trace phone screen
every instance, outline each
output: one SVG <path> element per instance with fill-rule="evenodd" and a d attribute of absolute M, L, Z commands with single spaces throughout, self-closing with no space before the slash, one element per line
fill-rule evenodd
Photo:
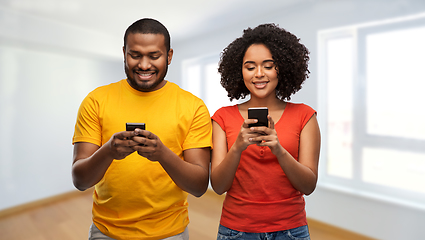
<path fill-rule="evenodd" d="M 144 130 L 145 130 L 145 123 L 126 123 L 126 131 L 133 131 L 137 128 Z"/>
<path fill-rule="evenodd" d="M 253 124 L 250 124 L 249 127 L 256 126 L 267 126 L 268 128 L 268 118 L 267 120 L 268 112 L 268 108 L 266 107 L 260 107 L 256 108 L 249 108 L 248 111 L 248 118 L 251 119 L 258 119 L 258 122 Z"/>

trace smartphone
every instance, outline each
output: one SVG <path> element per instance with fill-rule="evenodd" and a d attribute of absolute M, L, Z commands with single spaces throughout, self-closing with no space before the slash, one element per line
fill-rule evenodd
<path fill-rule="evenodd" d="M 126 131 L 133 131 L 137 128 L 144 130 L 145 130 L 145 123 L 126 123 Z"/>
<path fill-rule="evenodd" d="M 257 107 L 255 108 L 248 108 L 248 118 L 251 119 L 258 119 L 258 122 L 253 124 L 249 124 L 249 127 L 256 126 L 264 126 L 268 127 L 268 118 L 267 120 L 268 112 L 268 108 L 266 107 Z"/>

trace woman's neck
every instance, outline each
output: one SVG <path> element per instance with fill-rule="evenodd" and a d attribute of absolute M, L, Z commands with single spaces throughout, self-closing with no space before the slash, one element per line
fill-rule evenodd
<path fill-rule="evenodd" d="M 270 111 L 271 110 L 276 110 L 284 108 L 286 104 L 284 101 L 277 99 L 279 98 L 273 97 L 275 98 L 261 98 L 263 99 L 256 98 L 252 98 L 239 106 L 243 109 L 247 109 L 251 107 L 268 107 Z"/>

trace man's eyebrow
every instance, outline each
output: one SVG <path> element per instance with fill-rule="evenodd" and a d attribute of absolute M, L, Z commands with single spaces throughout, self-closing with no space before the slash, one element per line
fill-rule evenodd
<path fill-rule="evenodd" d="M 159 51 L 154 51 L 147 53 L 150 55 L 157 54 L 161 54 L 161 51 L 157 50 Z M 129 49 L 131 50 L 128 51 L 131 53 L 138 54 L 142 54 L 138 51 Z"/>
<path fill-rule="evenodd" d="M 152 54 L 150 55 L 155 54 L 162 54 L 162 52 L 158 50 L 158 51 L 149 52 L 149 54 Z"/>

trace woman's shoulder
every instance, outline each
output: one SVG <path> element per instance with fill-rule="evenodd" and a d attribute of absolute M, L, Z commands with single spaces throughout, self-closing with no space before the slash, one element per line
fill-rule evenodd
<path fill-rule="evenodd" d="M 240 111 L 238 110 L 238 106 L 236 103 L 235 105 L 225 106 L 222 107 L 217 110 L 214 115 L 217 114 L 222 114 L 231 113 L 236 111 Z"/>
<path fill-rule="evenodd" d="M 287 109 L 285 109 L 287 118 L 294 122 L 294 123 L 301 124 L 302 127 L 307 123 L 316 112 L 313 108 L 306 104 L 302 103 L 288 103 L 287 105 Z"/>
<path fill-rule="evenodd" d="M 221 125 L 225 124 L 226 122 L 230 123 L 236 121 L 234 120 L 239 118 L 238 117 L 240 114 L 238 109 L 238 105 L 233 105 L 229 106 L 225 106 L 220 108 L 216 111 L 212 117 L 212 121 L 213 120 Z"/>
<path fill-rule="evenodd" d="M 309 112 L 312 111 L 316 112 L 313 108 L 308 105 L 304 103 L 299 103 L 287 102 L 287 104 L 286 108 L 289 108 L 293 110 L 301 111 L 305 111 Z"/>

